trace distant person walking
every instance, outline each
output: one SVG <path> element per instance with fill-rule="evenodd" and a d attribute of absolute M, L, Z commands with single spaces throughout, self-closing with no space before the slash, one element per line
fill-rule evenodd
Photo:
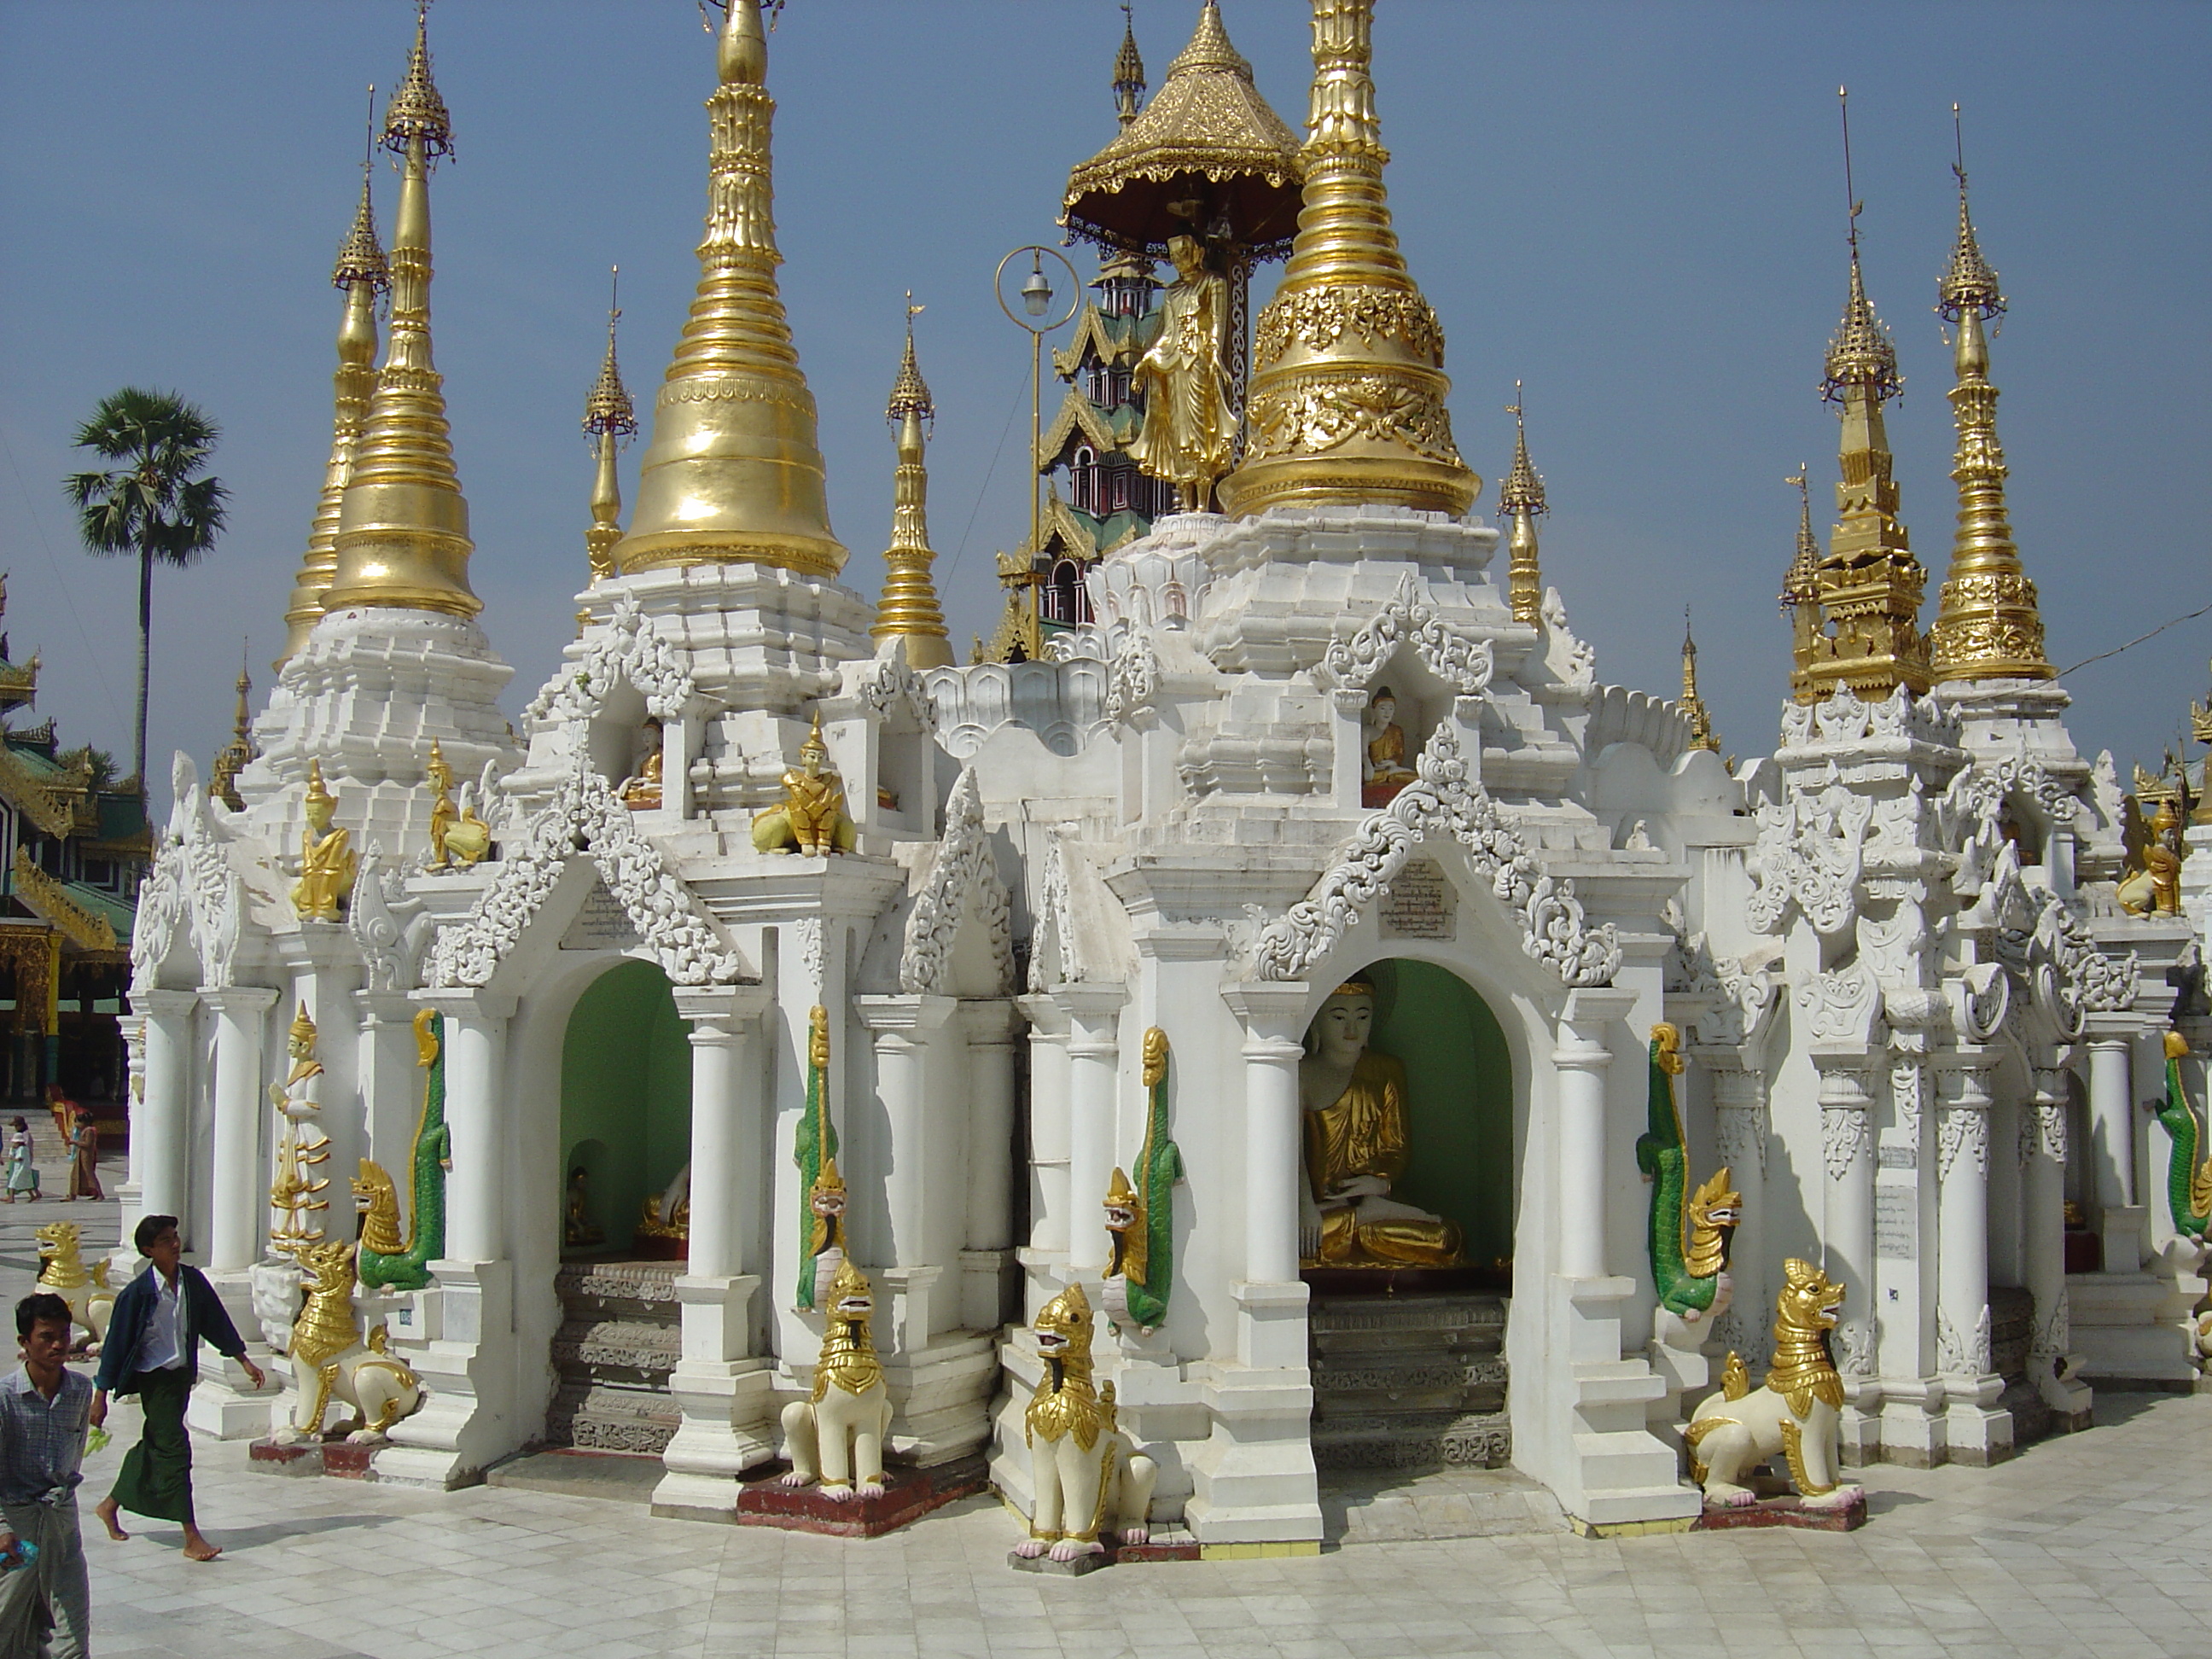
<path fill-rule="evenodd" d="M 33 1201 L 40 1196 L 39 1173 L 33 1163 L 33 1141 L 24 1116 L 13 1116 L 5 1142 L 5 1202 Z"/>
<path fill-rule="evenodd" d="M 82 1659 L 88 1651 L 89 1586 L 76 1499 L 94 1396 L 92 1382 L 64 1365 L 72 1331 L 68 1303 L 52 1293 L 34 1293 L 18 1303 L 15 1313 L 22 1364 L 0 1382 L 0 1554 L 9 1565 L 0 1582 L 0 1653 L 15 1659 Z M 25 1560 L 24 1545 L 33 1547 L 34 1558 Z"/>
<path fill-rule="evenodd" d="M 99 1132 L 88 1108 L 78 1104 L 72 1109 L 72 1121 L 67 1142 L 73 1155 L 69 1197 L 103 1200 L 105 1195 L 96 1169 L 99 1147 Z"/>
<path fill-rule="evenodd" d="M 184 1416 L 197 1376 L 198 1344 L 204 1340 L 240 1364 L 258 1390 L 265 1382 L 215 1291 L 199 1269 L 181 1263 L 182 1245 L 175 1216 L 148 1215 L 137 1222 L 133 1242 L 149 1264 L 116 1298 L 102 1352 L 89 1417 L 94 1426 L 104 1424 L 110 1395 L 139 1396 L 145 1420 L 140 1441 L 125 1455 L 113 1489 L 94 1509 L 112 1540 L 128 1539 L 118 1519 L 118 1510 L 182 1523 L 187 1559 L 210 1561 L 222 1552 L 198 1530 L 195 1516 L 191 1477 L 191 1448 Z"/>

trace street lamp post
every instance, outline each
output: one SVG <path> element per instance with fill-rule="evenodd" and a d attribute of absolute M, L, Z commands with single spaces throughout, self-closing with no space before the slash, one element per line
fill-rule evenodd
<path fill-rule="evenodd" d="M 1043 337 L 1072 319 L 1079 303 L 1080 283 L 1073 267 L 1058 251 L 1042 245 L 1025 245 L 1012 251 L 1001 259 L 994 274 L 994 294 L 1007 317 L 1030 335 L 1032 345 L 1032 427 L 1028 480 L 1030 501 L 1030 592 L 1024 647 L 1033 658 L 1041 653 L 1040 576 L 1036 563 L 1041 550 L 1041 477 L 1040 473 L 1042 353 Z M 1056 293 L 1041 265 L 1044 257 L 1054 258 L 1068 274 L 1072 296 L 1065 312 L 1048 321 Z M 1025 252 L 1031 256 L 1031 270 L 1024 277 L 1018 290 L 1020 311 L 1008 304 L 1004 279 L 1008 267 Z"/>

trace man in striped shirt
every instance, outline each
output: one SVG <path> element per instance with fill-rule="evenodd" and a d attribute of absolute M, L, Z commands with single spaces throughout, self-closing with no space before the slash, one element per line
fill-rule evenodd
<path fill-rule="evenodd" d="M 22 1364 L 0 1382 L 0 1554 L 7 1569 L 0 1577 L 0 1654 L 45 1659 L 82 1659 L 88 1652 L 88 1581 L 76 1501 L 93 1393 L 91 1382 L 64 1366 L 71 1331 L 71 1310 L 59 1296 L 40 1292 L 21 1299 L 15 1311 Z M 35 1545 L 35 1559 L 26 1559 L 25 1543 Z"/>

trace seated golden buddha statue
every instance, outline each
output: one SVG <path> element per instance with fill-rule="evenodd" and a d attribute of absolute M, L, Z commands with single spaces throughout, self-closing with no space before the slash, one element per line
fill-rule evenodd
<path fill-rule="evenodd" d="M 646 732 L 647 745 L 638 772 L 623 784 L 619 795 L 623 804 L 634 811 L 659 808 L 663 803 L 664 751 L 662 746 L 662 728 L 656 723 L 648 723 Z"/>
<path fill-rule="evenodd" d="M 335 922 L 339 920 L 339 905 L 349 895 L 355 878 L 357 860 L 350 848 L 350 831 L 332 826 L 336 799 L 326 788 L 319 761 L 311 760 L 305 803 L 306 826 L 302 829 L 301 873 L 289 895 L 295 911 L 301 918 Z"/>
<path fill-rule="evenodd" d="M 758 814 L 753 823 L 751 839 L 756 850 L 763 852 L 796 852 L 807 855 L 853 852 L 858 844 L 856 826 L 847 811 L 843 784 L 836 771 L 826 767 L 828 752 L 817 714 L 811 732 L 800 749 L 800 768 L 787 770 L 781 780 L 787 795 L 783 804 Z"/>
<path fill-rule="evenodd" d="M 1376 733 L 1367 742 L 1364 752 L 1362 806 L 1370 808 L 1384 806 L 1418 776 L 1407 763 L 1407 744 L 1405 732 L 1395 721 L 1396 702 L 1389 686 L 1379 686 L 1370 700 L 1368 720 Z"/>
<path fill-rule="evenodd" d="M 1304 1176 L 1300 1192 L 1300 1252 L 1303 1266 L 1444 1267 L 1463 1265 L 1462 1239 L 1458 1225 L 1389 1195 L 1407 1163 L 1407 1076 L 1401 1060 L 1368 1048 L 1376 1006 L 1372 985 L 1357 979 L 1337 988 L 1317 1015 L 1300 1073 Z"/>

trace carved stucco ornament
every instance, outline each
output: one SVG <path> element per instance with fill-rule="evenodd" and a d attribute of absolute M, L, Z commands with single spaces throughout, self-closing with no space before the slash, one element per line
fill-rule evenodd
<path fill-rule="evenodd" d="M 1370 689 L 1401 645 L 1411 643 L 1423 665 L 1458 696 L 1478 696 L 1488 688 L 1494 675 L 1494 653 L 1490 640 L 1474 637 L 1448 623 L 1411 572 L 1402 576 L 1389 601 L 1347 637 L 1333 638 L 1322 657 L 1321 677 L 1334 688 L 1364 691 Z"/>
<path fill-rule="evenodd" d="M 1572 987 L 1608 984 L 1621 964 L 1621 950 L 1612 925 L 1589 927 L 1571 880 L 1546 875 L 1492 799 L 1469 778 L 1454 729 L 1440 722 L 1417 760 L 1417 780 L 1363 821 L 1340 860 L 1322 878 L 1310 895 L 1259 932 L 1254 947 L 1253 976 L 1277 981 L 1299 978 L 1334 948 L 1401 872 L 1423 840 L 1454 838 L 1464 848 L 1473 872 L 1489 879 L 1494 895 L 1516 912 L 1522 924 L 1523 950 Z"/>
<path fill-rule="evenodd" d="M 690 986 L 733 982 L 741 976 L 743 964 L 696 897 L 671 869 L 606 781 L 580 762 L 546 806 L 532 817 L 499 864 L 498 872 L 464 921 L 441 931 L 431 952 L 428 982 L 438 987 L 479 987 L 489 983 L 579 851 L 588 856 L 644 944 L 674 984 Z"/>
<path fill-rule="evenodd" d="M 526 708 L 526 723 L 565 724 L 596 717 L 616 687 L 626 681 L 644 696 L 648 714 L 661 721 L 680 719 L 698 695 L 679 655 L 643 614 L 632 594 L 618 595 L 606 630 L 592 639 L 577 660 L 563 664 Z"/>
<path fill-rule="evenodd" d="M 906 925 L 899 967 L 900 990 L 909 994 L 952 995 L 955 945 L 963 917 L 972 914 L 986 933 L 998 977 L 989 994 L 1005 996 L 1013 990 L 1010 895 L 996 868 L 986 827 L 977 773 L 971 766 L 960 773 L 947 805 L 945 830 L 921 884 Z"/>

